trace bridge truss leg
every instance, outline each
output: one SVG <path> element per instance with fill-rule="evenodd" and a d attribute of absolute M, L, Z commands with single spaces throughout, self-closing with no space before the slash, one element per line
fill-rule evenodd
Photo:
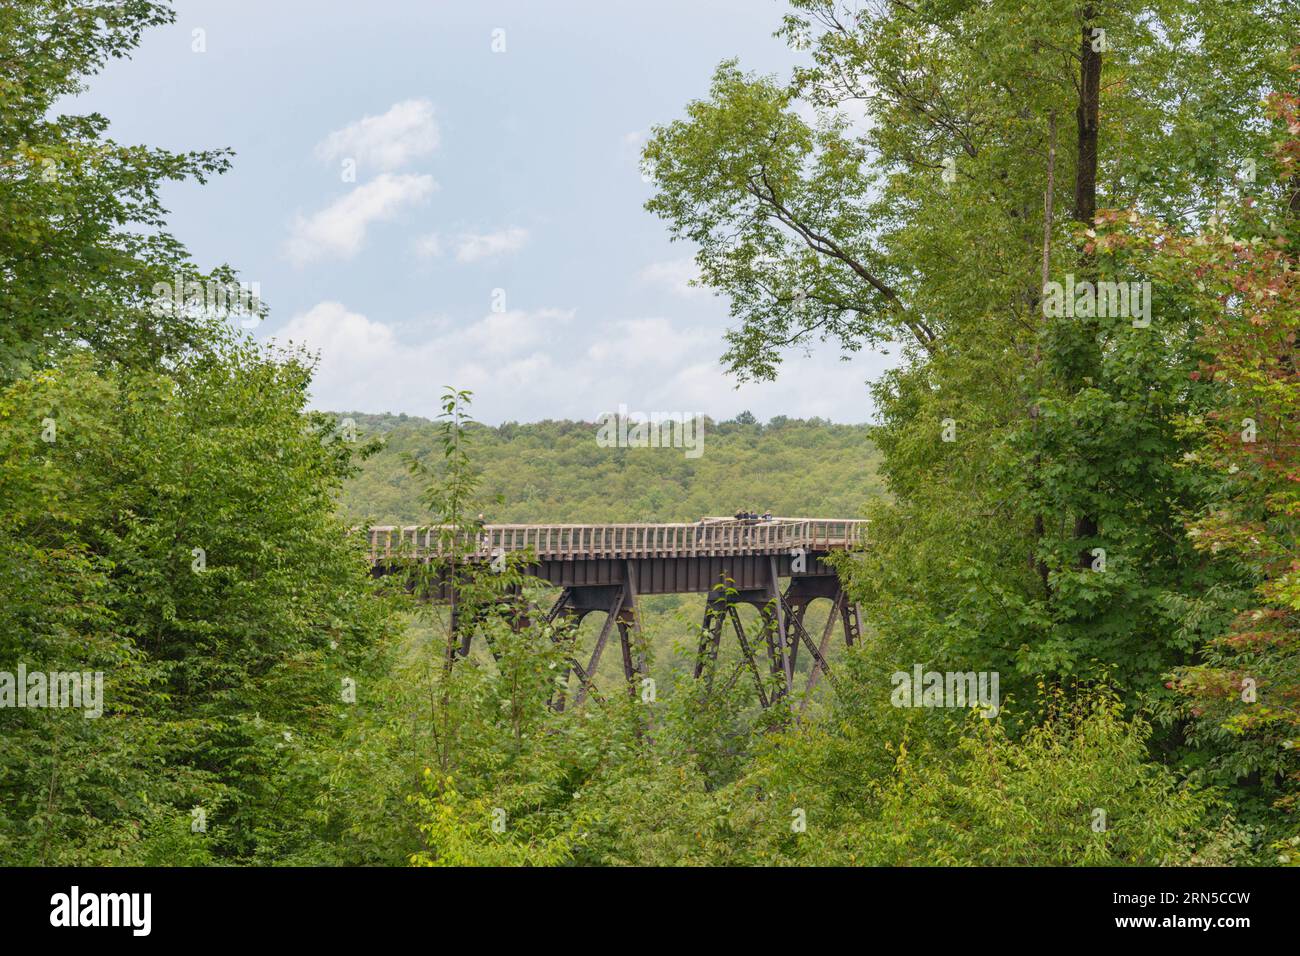
<path fill-rule="evenodd" d="M 709 592 L 694 670 L 695 678 L 705 677 L 706 688 L 712 688 L 723 631 L 727 622 L 731 623 L 745 660 L 745 664 L 753 676 L 762 706 L 766 708 L 782 695 L 787 665 L 784 643 L 781 637 L 784 617 L 779 590 L 774 592 L 770 585 L 758 588 L 737 590 L 730 581 L 723 580 Z M 747 636 L 737 606 L 747 604 L 756 608 L 760 615 L 758 640 L 766 647 L 768 661 L 768 669 L 773 687 L 770 696 L 755 654 L 755 647 Z"/>
<path fill-rule="evenodd" d="M 792 674 L 797 670 L 798 656 L 801 644 L 797 636 L 804 631 L 804 621 L 808 605 L 807 603 L 800 603 L 792 604 L 783 596 L 783 603 L 785 603 L 785 609 L 787 632 L 790 637 L 787 643 L 789 648 L 790 668 Z"/>
<path fill-rule="evenodd" d="M 625 677 L 628 682 L 630 692 L 634 698 L 637 692 L 636 686 L 638 677 L 645 677 L 649 673 L 648 652 L 640 626 L 637 610 L 637 597 L 635 581 L 636 568 L 633 561 L 629 560 L 625 562 L 624 585 L 624 598 L 618 621 L 620 636 L 623 652 Z"/>
<path fill-rule="evenodd" d="M 568 619 L 576 628 L 589 613 L 598 612 L 607 615 L 585 668 L 572 656 L 568 661 L 561 686 L 551 700 L 551 707 L 559 712 L 565 708 L 567 695 L 566 685 L 570 674 L 578 676 L 579 686 L 574 695 L 573 706 L 580 706 L 589 696 L 601 699 L 594 682 L 600 660 L 616 627 L 623 658 L 623 669 L 630 693 L 634 693 L 637 676 L 646 672 L 646 655 L 641 647 L 640 632 L 636 615 L 636 591 L 631 579 L 622 584 L 567 587 L 547 614 L 547 620 L 553 623 L 561 618 Z"/>
<path fill-rule="evenodd" d="M 811 695 L 817 684 L 822 673 L 829 671 L 825 658 L 837 619 L 841 617 L 838 599 L 835 605 L 828 614 L 827 618 L 815 656 L 814 663 L 810 671 L 804 691 L 804 697 L 800 710 L 801 715 L 807 708 Z M 846 631 L 846 643 L 850 642 Z"/>
<path fill-rule="evenodd" d="M 720 645 L 723 626 L 731 608 L 725 596 L 725 585 L 719 584 L 710 591 L 707 598 L 694 672 L 694 678 L 706 677 L 707 686 L 711 688 Z"/>
<path fill-rule="evenodd" d="M 574 706 L 580 706 L 585 700 L 597 670 L 600 658 L 618 619 L 621 614 L 626 594 L 621 588 L 615 596 L 609 609 L 586 669 L 587 680 L 581 681 L 574 700 Z M 563 701 L 561 697 L 559 710 L 563 708 Z"/>
<path fill-rule="evenodd" d="M 840 611 L 843 621 L 846 643 L 850 648 L 860 638 L 860 615 L 858 605 L 848 601 L 846 595 L 841 594 Z"/>
<path fill-rule="evenodd" d="M 852 647 L 860 637 L 860 617 L 858 608 L 841 588 L 837 577 L 818 581 L 811 579 L 794 579 L 788 589 L 785 600 L 791 608 L 788 618 L 793 622 L 792 639 L 807 646 L 813 658 L 804 690 L 800 713 L 806 711 L 812 694 L 822 675 L 832 676 L 826 656 L 836 623 L 841 625 L 846 647 Z M 819 642 L 815 645 L 803 622 L 807 606 L 818 597 L 830 598 L 832 604 Z"/>
<path fill-rule="evenodd" d="M 777 652 L 776 659 L 781 679 L 781 684 L 778 696 L 788 696 L 792 691 L 793 677 L 790 634 L 784 598 L 780 590 L 777 561 L 775 557 L 769 558 L 768 605 L 765 611 L 765 623 L 769 624 L 769 634 Z"/>
<path fill-rule="evenodd" d="M 761 706 L 766 710 L 770 703 L 757 662 L 744 633 L 743 626 L 736 608 L 732 606 L 727 609 L 739 643 L 754 680 Z"/>
<path fill-rule="evenodd" d="M 562 593 L 548 612 L 545 619 L 548 624 L 553 623 L 560 614 L 563 613 L 569 602 L 572 589 L 567 587 L 562 589 Z"/>
<path fill-rule="evenodd" d="M 826 656 L 837 624 L 841 626 L 846 646 L 851 647 L 861 637 L 858 608 L 843 591 L 837 577 L 829 575 L 811 575 L 792 578 L 783 595 L 778 589 L 774 573 L 763 588 L 744 590 L 728 589 L 721 583 L 710 593 L 706 607 L 694 672 L 696 678 L 705 677 L 707 687 L 711 688 L 725 620 L 731 621 L 746 662 L 754 678 L 761 705 L 765 708 L 792 692 L 800 648 L 806 648 L 812 660 L 804 690 L 800 713 L 806 709 L 809 697 L 823 676 L 832 673 Z M 760 612 L 760 633 L 768 654 L 770 685 L 765 683 L 750 641 L 747 637 L 737 609 L 739 604 L 751 604 Z M 819 640 L 815 641 L 805 625 L 807 610 L 813 600 L 829 599 L 831 606 Z"/>

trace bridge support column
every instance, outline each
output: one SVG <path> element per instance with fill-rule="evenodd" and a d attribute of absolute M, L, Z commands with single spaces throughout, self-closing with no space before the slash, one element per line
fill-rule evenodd
<path fill-rule="evenodd" d="M 770 557 L 769 562 L 769 579 L 768 584 L 771 630 L 778 652 L 777 657 L 781 672 L 782 684 L 779 696 L 786 696 L 792 692 L 793 676 L 790 635 L 784 600 L 779 585 L 778 567 L 775 557 Z"/>
<path fill-rule="evenodd" d="M 850 648 L 860 637 L 860 615 L 858 605 L 848 601 L 846 595 L 841 594 L 840 611 L 843 621 L 846 643 Z"/>
<path fill-rule="evenodd" d="M 770 572 L 763 588 L 736 589 L 730 581 L 721 582 L 710 592 L 706 606 L 694 671 L 695 678 L 705 677 L 707 687 L 711 688 L 725 621 L 731 621 L 746 661 L 754 677 L 761 703 L 764 708 L 792 692 L 800 646 L 806 648 L 812 660 L 804 691 L 800 712 L 806 709 L 809 697 L 823 675 L 830 675 L 827 653 L 837 624 L 841 627 L 846 645 L 850 647 L 860 638 L 860 624 L 857 606 L 849 600 L 836 576 L 825 574 L 798 576 L 791 579 L 784 594 L 775 589 L 777 580 Z M 776 683 L 769 694 L 737 609 L 740 604 L 750 604 L 759 610 L 762 636 L 768 651 L 770 680 Z M 813 600 L 827 599 L 831 604 L 819 641 L 814 642 L 805 625 L 807 610 Z"/>
<path fill-rule="evenodd" d="M 806 710 L 813 692 L 823 674 L 830 675 L 830 668 L 826 658 L 831 638 L 837 622 L 841 625 L 846 647 L 852 647 L 860 636 L 860 619 L 857 605 L 849 600 L 837 577 L 819 576 L 792 579 L 784 599 L 790 609 L 788 616 L 792 625 L 791 639 L 796 643 L 801 642 L 808 648 L 814 659 L 809 671 L 800 708 L 800 715 Z M 819 642 L 815 645 L 803 623 L 807 607 L 814 599 L 825 598 L 832 602 Z"/>
<path fill-rule="evenodd" d="M 806 711 L 811 695 L 817 684 L 822 673 L 827 670 L 825 659 L 837 619 L 840 615 L 838 605 L 828 613 L 826 622 L 814 658 L 814 662 L 811 668 L 804 690 L 804 697 L 800 709 L 801 716 Z"/>
<path fill-rule="evenodd" d="M 614 631 L 618 629 L 624 674 L 630 693 L 636 694 L 637 675 L 644 675 L 648 670 L 636 615 L 636 588 L 630 576 L 622 584 L 610 585 L 574 586 L 566 588 L 546 616 L 549 623 L 564 617 L 577 628 L 588 614 L 598 611 L 607 615 L 585 669 L 576 659 L 570 658 L 563 680 L 566 685 L 569 674 L 576 674 L 580 685 L 574 695 L 574 706 L 581 705 L 590 695 L 599 697 L 594 681 L 601 657 Z M 567 692 L 562 686 L 552 698 L 551 707 L 560 712 L 565 708 Z"/>
<path fill-rule="evenodd" d="M 585 700 L 594 680 L 601 655 L 611 635 L 623 612 L 625 593 L 621 588 L 615 595 L 606 613 L 606 617 L 586 669 L 586 680 L 581 680 L 574 701 L 574 706 L 580 706 Z M 562 697 L 559 710 L 563 708 Z"/>
<path fill-rule="evenodd" d="M 765 709 L 771 704 L 764 685 L 763 679 L 753 652 L 745 635 L 742 623 L 737 610 L 734 606 L 730 606 L 728 610 L 738 642 L 754 680 L 761 706 Z"/>
<path fill-rule="evenodd" d="M 781 696 L 787 679 L 787 660 L 782 636 L 784 616 L 781 606 L 781 593 L 773 588 L 773 579 L 766 574 L 767 581 L 764 587 L 738 589 L 729 577 L 719 581 L 709 593 L 707 601 L 694 670 L 695 679 L 705 676 L 707 689 L 712 687 L 724 626 L 730 621 L 748 667 L 754 679 L 761 703 L 764 709 Z M 746 634 L 737 609 L 742 603 L 756 607 L 760 616 L 760 636 L 767 650 L 769 673 L 775 684 L 770 697 L 752 646 Z"/>
<path fill-rule="evenodd" d="M 745 660 L 745 665 L 752 675 L 761 704 L 765 709 L 770 703 L 762 675 L 736 607 L 736 603 L 755 603 L 754 594 L 744 597 L 727 582 L 720 582 L 708 595 L 694 671 L 694 678 L 705 677 L 706 689 L 712 689 L 723 630 L 727 622 L 731 624 Z"/>
<path fill-rule="evenodd" d="M 693 678 L 699 679 L 702 675 L 706 675 L 707 686 L 711 687 L 716 666 L 723 627 L 731 609 L 726 597 L 726 590 L 724 584 L 718 584 L 710 591 L 707 598 Z"/>
<path fill-rule="evenodd" d="M 619 630 L 623 651 L 625 676 L 629 684 L 629 690 L 635 698 L 637 692 L 637 678 L 647 676 L 649 671 L 648 662 L 648 651 L 640 625 L 637 605 L 636 576 L 636 567 L 633 561 L 627 559 L 624 570 L 624 602 L 619 614 Z"/>

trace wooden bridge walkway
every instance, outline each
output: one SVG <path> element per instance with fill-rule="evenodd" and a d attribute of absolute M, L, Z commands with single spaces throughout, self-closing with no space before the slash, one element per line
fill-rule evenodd
<path fill-rule="evenodd" d="M 706 518 L 694 523 L 614 524 L 486 524 L 476 542 L 468 542 L 470 555 L 486 559 L 497 554 L 531 550 L 539 560 L 575 560 L 722 557 L 756 555 L 786 555 L 797 549 L 820 553 L 857 547 L 866 544 L 867 521 L 861 520 L 797 518 L 775 518 L 768 520 L 740 520 L 729 518 Z M 423 526 L 378 526 L 369 528 L 369 555 L 372 565 L 400 558 L 428 560 L 438 553 L 442 528 Z"/>

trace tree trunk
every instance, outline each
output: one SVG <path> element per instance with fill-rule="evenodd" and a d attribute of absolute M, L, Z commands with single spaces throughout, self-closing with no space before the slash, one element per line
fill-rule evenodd
<path fill-rule="evenodd" d="M 1093 34 L 1094 7 L 1090 4 L 1084 8 L 1080 50 L 1081 60 L 1078 108 L 1076 112 L 1078 137 L 1076 174 L 1073 219 L 1092 226 L 1096 211 L 1100 85 L 1102 61 L 1101 44 Z M 1083 514 L 1077 518 L 1075 524 L 1075 538 L 1094 538 L 1099 530 L 1096 515 Z M 1092 557 L 1090 548 L 1082 547 L 1079 554 L 1079 567 L 1085 569 L 1091 567 Z"/>
<path fill-rule="evenodd" d="M 1090 5 L 1084 9 L 1081 42 L 1080 96 L 1076 113 L 1078 132 L 1078 155 L 1073 216 L 1075 220 L 1091 224 L 1096 212 L 1096 191 L 1098 155 L 1099 108 L 1102 56 L 1100 50 L 1094 48 L 1093 25 L 1094 8 Z"/>

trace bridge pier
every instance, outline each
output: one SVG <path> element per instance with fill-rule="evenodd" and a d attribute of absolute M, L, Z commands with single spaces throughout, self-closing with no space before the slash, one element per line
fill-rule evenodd
<path fill-rule="evenodd" d="M 814 659 L 804 689 L 806 709 L 807 699 L 829 667 L 826 659 L 836 623 L 841 625 L 846 647 L 852 647 L 861 634 L 857 606 L 849 600 L 835 575 L 792 576 L 784 594 L 778 590 L 775 576 L 765 587 L 737 589 L 728 581 L 721 581 L 709 592 L 694 670 L 695 679 L 703 677 L 708 687 L 712 687 L 725 621 L 731 621 L 747 665 L 754 677 L 762 706 L 766 708 L 793 691 L 793 681 L 800 646 L 805 646 Z M 740 605 L 750 605 L 758 610 L 760 617 L 759 637 L 767 649 L 770 675 L 777 687 L 768 695 L 756 659 L 737 610 Z M 814 643 L 804 624 L 807 608 L 816 599 L 826 599 L 832 604 L 820 641 Z"/>
<path fill-rule="evenodd" d="M 594 679 L 601 657 L 614 629 L 618 631 L 624 676 L 630 692 L 634 694 L 637 681 L 648 674 L 648 664 L 638 621 L 634 575 L 629 571 L 621 584 L 565 588 L 547 616 L 550 621 L 563 617 L 577 627 L 588 614 L 598 611 L 607 615 L 586 667 L 571 659 L 563 677 L 562 684 L 566 684 L 570 672 L 579 676 L 579 686 L 574 696 L 574 706 L 580 706 L 594 689 Z M 556 710 L 564 710 L 566 693 L 562 688 L 551 701 Z"/>

